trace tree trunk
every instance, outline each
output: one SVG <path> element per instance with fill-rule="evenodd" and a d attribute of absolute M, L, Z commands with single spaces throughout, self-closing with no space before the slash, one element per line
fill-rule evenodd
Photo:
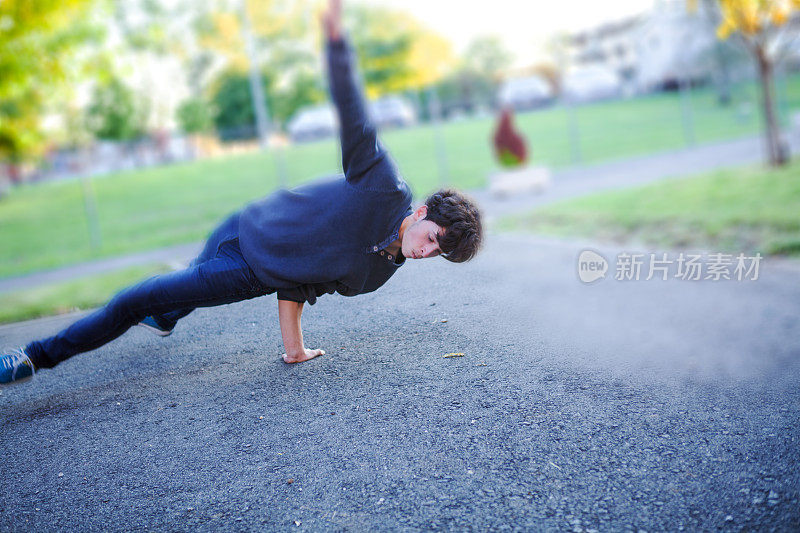
<path fill-rule="evenodd" d="M 776 117 L 775 108 L 773 66 L 763 47 L 757 47 L 756 56 L 761 87 L 762 107 L 766 148 L 769 165 L 775 167 L 785 164 L 788 158 L 786 147 L 782 146 L 779 128 Z"/>

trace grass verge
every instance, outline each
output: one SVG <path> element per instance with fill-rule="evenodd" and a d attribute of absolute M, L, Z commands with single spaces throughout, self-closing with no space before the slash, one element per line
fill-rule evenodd
<path fill-rule="evenodd" d="M 27 289 L 0 294 L 0 324 L 20 321 L 96 307 L 105 303 L 119 290 L 146 277 L 169 271 L 168 266 L 161 264 L 152 264 L 143 266 L 132 267 L 104 274 L 89 276 L 75 280 L 57 283 L 31 289 Z"/>
<path fill-rule="evenodd" d="M 800 256 L 800 161 L 781 169 L 748 168 L 725 170 L 690 178 L 669 180 L 634 188 L 595 194 L 546 206 L 524 215 L 507 218 L 499 222 L 499 229 L 524 231 L 555 236 L 588 238 L 602 242 L 635 243 L 670 249 L 702 249 L 717 252 L 741 252 Z"/>

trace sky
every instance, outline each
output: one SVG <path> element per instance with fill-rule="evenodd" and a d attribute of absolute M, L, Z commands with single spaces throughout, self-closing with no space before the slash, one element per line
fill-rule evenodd
<path fill-rule="evenodd" d="M 457 53 L 462 52 L 469 41 L 477 35 L 496 35 L 501 37 L 510 51 L 516 55 L 516 66 L 526 66 L 545 57 L 542 48 L 550 36 L 561 31 L 576 31 L 647 11 L 656 0 L 492 0 L 481 2 L 472 2 L 460 0 L 359 0 L 362 4 L 381 5 L 410 12 L 419 20 L 451 41 Z M 657 0 L 662 1 L 686 1 L 682 0 Z"/>

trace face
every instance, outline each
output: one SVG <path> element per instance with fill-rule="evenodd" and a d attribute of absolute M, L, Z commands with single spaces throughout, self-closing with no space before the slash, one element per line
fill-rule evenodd
<path fill-rule="evenodd" d="M 427 206 L 422 206 L 413 214 L 414 222 L 406 229 L 402 239 L 402 252 L 405 257 L 411 259 L 418 259 L 438 256 L 441 252 L 438 244 L 437 235 L 442 235 L 444 231 L 442 227 L 429 220 L 424 219 L 427 213 Z"/>

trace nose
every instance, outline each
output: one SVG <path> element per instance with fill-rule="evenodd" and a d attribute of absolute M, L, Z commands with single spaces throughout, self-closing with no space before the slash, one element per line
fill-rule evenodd
<path fill-rule="evenodd" d="M 422 251 L 423 257 L 427 258 L 428 257 L 435 251 L 436 247 L 436 246 L 432 244 L 427 244 L 429 245 L 424 246 Z"/>

